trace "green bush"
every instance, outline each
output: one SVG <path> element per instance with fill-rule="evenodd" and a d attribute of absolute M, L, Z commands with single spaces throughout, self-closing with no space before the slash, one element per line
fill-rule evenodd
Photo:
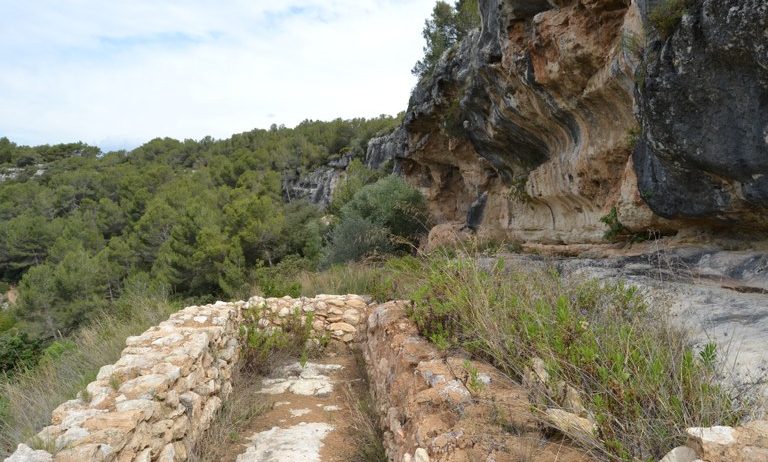
<path fill-rule="evenodd" d="M 290 255 L 276 265 L 271 267 L 260 265 L 253 271 L 253 283 L 252 292 L 267 297 L 281 297 L 287 295 L 294 297 L 299 297 L 302 285 L 295 279 L 301 271 L 309 270 L 313 266 L 311 261 L 295 255 Z"/>
<path fill-rule="evenodd" d="M 358 159 L 353 159 L 348 166 L 344 177 L 338 183 L 334 189 L 332 198 L 327 210 L 333 214 L 338 214 L 341 210 L 354 196 L 357 192 L 365 186 L 378 180 L 381 176 L 380 172 L 368 168 Z"/>
<path fill-rule="evenodd" d="M 298 356 L 303 364 L 309 356 L 317 353 L 327 342 L 319 338 L 315 348 L 311 346 L 313 317 L 315 313 L 311 312 L 304 314 L 298 309 L 282 320 L 281 326 L 266 329 L 259 327 L 260 310 L 254 310 L 241 328 L 244 339 L 244 351 L 243 370 L 253 374 L 267 373 L 278 361 Z"/>
<path fill-rule="evenodd" d="M 402 178 L 395 176 L 388 176 L 371 185 L 365 187 L 356 193 L 350 202 L 345 205 L 341 211 L 342 220 L 358 217 L 368 220 L 375 225 L 385 228 L 393 235 L 407 243 L 414 244 L 427 229 L 427 214 L 426 201 L 420 192 L 405 182 Z"/>
<path fill-rule="evenodd" d="M 377 225 L 362 217 L 353 215 L 342 220 L 333 230 L 330 244 L 327 249 L 325 260 L 326 265 L 360 260 L 375 253 L 384 254 L 391 252 L 394 248 L 387 228 Z"/>
<path fill-rule="evenodd" d="M 601 217 L 599 220 L 609 228 L 604 233 L 603 238 L 609 241 L 615 241 L 622 235 L 627 233 L 626 229 L 619 219 L 617 209 L 616 207 L 612 207 L 608 214 Z"/>
<path fill-rule="evenodd" d="M 0 334 L 0 371 L 10 373 L 19 368 L 25 368 L 34 366 L 37 362 L 42 350 L 42 340 L 31 338 L 27 333 L 16 329 L 12 329 Z"/>
<path fill-rule="evenodd" d="M 422 195 L 402 179 L 395 176 L 389 176 L 362 188 L 341 208 L 341 220 L 332 231 L 329 245 L 326 251 L 325 264 L 333 264 L 359 260 L 371 254 L 383 254 L 410 250 L 417 244 L 419 237 L 426 232 L 427 214 L 426 203 Z"/>

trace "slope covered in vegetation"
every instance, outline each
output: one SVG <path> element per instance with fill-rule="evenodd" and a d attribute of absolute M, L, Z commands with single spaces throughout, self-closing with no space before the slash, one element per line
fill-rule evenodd
<path fill-rule="evenodd" d="M 329 254 L 336 260 L 356 257 L 368 251 L 393 249 L 386 241 L 388 223 L 375 223 L 376 207 L 391 207 L 401 199 L 420 201 L 400 180 L 388 180 L 375 195 L 354 199 L 359 189 L 384 175 L 369 171 L 356 161 L 334 206 L 344 218 L 339 227 L 349 229 L 343 222 L 366 223 L 379 241 L 365 244 L 354 256 L 335 255 L 333 249 L 323 249 L 333 239 L 334 220 L 319 220 L 324 212 L 308 202 L 284 202 L 281 187 L 283 175 L 305 172 L 347 153 L 362 158 L 369 138 L 392 129 L 399 119 L 385 115 L 375 119 L 336 120 L 331 122 L 306 121 L 292 129 L 276 127 L 239 134 L 224 140 L 194 140 L 155 139 L 130 152 L 101 153 L 97 148 L 80 143 L 37 147 L 18 146 L 3 137 L 0 142 L 0 290 L 17 286 L 18 302 L 0 313 L 0 370 L 10 371 L 19 366 L 33 366 L 53 340 L 65 337 L 103 312 L 114 313 L 123 305 L 116 303 L 127 288 L 144 286 L 163 290 L 191 302 L 244 296 L 251 291 L 251 283 L 277 264 L 314 268 Z M 388 204 L 370 205 L 371 200 L 387 202 L 389 191 L 393 194 Z M 411 236 L 417 224 L 407 223 Z"/>

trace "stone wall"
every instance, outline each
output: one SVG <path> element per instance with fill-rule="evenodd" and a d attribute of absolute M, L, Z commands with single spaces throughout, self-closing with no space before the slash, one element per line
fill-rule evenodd
<path fill-rule="evenodd" d="M 560 460 L 571 462 L 586 462 L 594 460 L 574 445 L 546 441 L 540 433 L 539 420 L 533 413 L 526 389 L 515 383 L 491 366 L 454 352 L 441 351 L 419 334 L 416 326 L 407 316 L 407 302 L 397 301 L 379 305 L 369 314 L 364 354 L 376 408 L 384 434 L 384 444 L 390 462 L 456 462 L 472 460 L 527 460 L 533 462 Z M 535 453 L 531 450 L 530 441 L 538 441 Z M 510 433 L 507 428 L 514 428 L 516 433 Z"/>
<path fill-rule="evenodd" d="M 346 343 L 359 340 L 357 326 L 365 317 L 367 302 L 359 296 L 319 296 L 312 299 L 268 298 L 254 297 L 247 301 L 187 307 L 140 335 L 128 338 L 120 358 L 115 364 L 102 367 L 97 376 L 76 399 L 65 402 L 53 411 L 51 422 L 28 445 L 20 444 L 17 450 L 6 462 L 48 461 L 63 462 L 119 461 L 170 462 L 187 460 L 188 451 L 207 428 L 220 407 L 232 390 L 232 376 L 238 366 L 241 348 L 241 328 L 244 319 L 252 318 L 260 329 L 277 329 L 291 316 L 300 316 L 301 321 L 312 320 L 312 335 Z"/>
<path fill-rule="evenodd" d="M 592 461 L 594 457 L 567 440 L 548 442 L 541 432 L 546 427 L 563 431 L 575 440 L 590 441 L 594 426 L 589 420 L 580 416 L 581 401 L 578 397 L 566 399 L 565 409 L 548 409 L 544 414 L 535 414 L 528 396 L 538 381 L 546 382 L 546 371 L 535 363 L 525 387 L 515 384 L 494 368 L 452 352 L 443 352 L 419 335 L 417 327 L 407 316 L 407 302 L 398 301 L 382 304 L 372 309 L 368 318 L 364 353 L 376 408 L 384 434 L 384 444 L 390 462 L 446 462 L 474 460 L 519 460 L 537 462 L 560 460 L 571 462 Z M 687 444 L 674 449 L 660 462 L 768 462 L 768 421 L 758 420 L 737 428 L 727 427 L 687 428 Z M 536 441 L 535 449 L 530 446 L 530 441 Z"/>
<path fill-rule="evenodd" d="M 263 330 L 278 329 L 292 317 L 312 323 L 312 337 L 362 346 L 376 406 L 385 437 L 384 442 L 390 461 L 405 462 L 484 460 L 490 455 L 529 454 L 531 435 L 538 435 L 545 420 L 533 413 L 526 388 L 509 380 L 493 367 L 453 352 L 443 352 L 419 335 L 416 325 L 407 317 L 407 302 L 397 301 L 374 306 L 368 300 L 354 295 L 321 295 L 314 298 L 254 298 L 244 301 L 187 307 L 138 336 L 128 338 L 120 359 L 115 364 L 104 366 L 77 399 L 66 402 L 53 411 L 51 423 L 27 444 L 22 444 L 6 462 L 20 462 L 183 461 L 232 390 L 232 376 L 239 366 L 243 322 Z M 768 460 L 768 421 L 755 421 L 740 427 L 689 428 L 687 445 L 673 449 L 663 462 L 754 462 Z M 573 462 L 592 460 L 575 446 L 559 442 L 549 443 L 539 436 L 535 461 L 551 460 L 555 457 Z M 511 425 L 517 434 L 504 430 Z"/>

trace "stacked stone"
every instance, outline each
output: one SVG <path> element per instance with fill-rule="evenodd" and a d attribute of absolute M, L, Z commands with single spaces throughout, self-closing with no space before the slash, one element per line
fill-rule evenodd
<path fill-rule="evenodd" d="M 257 310 L 258 326 L 265 329 L 275 328 L 284 324 L 287 318 L 300 314 L 303 320 L 311 316 L 312 322 L 312 332 L 315 337 L 329 336 L 331 338 L 348 344 L 361 339 L 357 335 L 365 330 L 358 328 L 364 319 L 368 304 L 366 299 L 359 295 L 349 295 L 319 295 L 314 298 L 303 297 L 295 299 L 288 296 L 280 298 L 268 298 L 254 297 L 249 300 L 247 308 Z"/>
<path fill-rule="evenodd" d="M 7 461 L 44 461 L 67 462 L 112 461 L 156 461 L 169 462 L 186 460 L 188 448 L 208 426 L 213 417 L 232 389 L 231 376 L 239 355 L 238 331 L 240 310 L 246 306 L 246 302 L 228 303 L 218 302 L 212 305 L 187 307 L 141 335 L 128 338 L 120 359 L 115 364 L 102 367 L 95 381 L 91 382 L 77 399 L 66 402 L 52 412 L 52 424 L 41 431 L 34 440 L 47 450 L 34 450 L 22 444 Z"/>
<path fill-rule="evenodd" d="M 704 427 L 691 428 L 687 429 L 688 440 L 686 445 L 673 449 L 660 462 L 763 462 L 768 461 L 768 421 L 757 420 L 736 428 L 726 426 Z"/>
<path fill-rule="evenodd" d="M 303 323 L 311 318 L 313 336 L 319 338 L 325 336 L 347 344 L 360 340 L 358 325 L 364 321 L 368 304 L 364 298 L 356 295 L 320 295 L 314 298 L 271 298 L 253 297 L 247 301 L 187 307 L 141 335 L 128 338 L 120 359 L 115 364 L 102 367 L 95 381 L 90 383 L 77 399 L 66 402 L 52 412 L 52 423 L 37 435 L 34 446 L 45 448 L 35 450 L 22 443 L 5 462 L 40 462 L 153 461 L 170 462 L 187 460 L 187 453 L 206 429 L 232 389 L 231 377 L 240 356 L 240 329 L 245 315 L 257 315 L 259 327 L 266 330 L 280 328 L 289 316 L 299 315 Z"/>

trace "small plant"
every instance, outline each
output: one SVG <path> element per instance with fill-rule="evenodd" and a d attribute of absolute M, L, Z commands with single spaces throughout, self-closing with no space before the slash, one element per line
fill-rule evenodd
<path fill-rule="evenodd" d="M 78 398 L 84 402 L 89 404 L 92 400 L 92 396 L 90 392 L 86 389 L 82 389 L 78 394 Z"/>
<path fill-rule="evenodd" d="M 699 354 L 702 362 L 706 367 L 713 369 L 715 365 L 717 357 L 717 345 L 712 342 L 707 343 Z"/>
<path fill-rule="evenodd" d="M 622 36 L 621 43 L 622 49 L 628 52 L 634 56 L 641 56 L 644 50 L 644 45 L 638 35 L 629 32 L 625 32 Z"/>
<path fill-rule="evenodd" d="M 464 369 L 468 376 L 466 385 L 469 390 L 473 393 L 478 393 L 484 388 L 485 384 L 480 380 L 479 376 L 479 372 L 476 366 L 473 365 L 469 360 L 465 360 L 463 364 Z"/>
<path fill-rule="evenodd" d="M 345 397 L 351 411 L 350 422 L 351 436 L 357 450 L 350 460 L 353 462 L 388 462 L 388 458 L 383 444 L 384 438 L 384 433 L 380 425 L 375 406 L 375 401 L 371 393 L 371 388 L 365 368 L 365 364 L 361 354 L 358 350 L 355 354 L 355 364 L 358 369 L 359 375 L 364 379 L 353 384 L 348 384 L 345 390 Z"/>
<path fill-rule="evenodd" d="M 445 332 L 439 331 L 429 335 L 429 339 L 439 350 L 444 351 L 451 347 L 451 343 L 447 336 Z"/>
<path fill-rule="evenodd" d="M 27 442 L 29 447 L 35 450 L 42 450 L 47 452 L 50 454 L 55 455 L 58 451 L 56 444 L 54 439 L 48 438 L 42 438 L 36 435 Z"/>
<path fill-rule="evenodd" d="M 626 143 L 627 147 L 631 152 L 636 147 L 641 135 L 641 131 L 640 127 L 635 125 L 631 128 L 627 130 L 626 139 Z"/>
<path fill-rule="evenodd" d="M 667 39 L 672 34 L 689 7 L 693 4 L 693 0 L 663 0 L 653 8 L 649 13 L 648 18 L 663 39 Z"/>
<path fill-rule="evenodd" d="M 297 309 L 283 320 L 282 325 L 278 327 L 261 328 L 258 323 L 260 317 L 258 312 L 249 319 L 241 329 L 241 333 L 244 337 L 246 347 L 244 351 L 245 357 L 245 367 L 259 373 L 268 370 L 272 367 L 278 358 L 298 357 L 303 367 L 315 351 L 311 351 L 312 322 L 314 313 L 310 312 L 305 315 Z"/>
<path fill-rule="evenodd" d="M 601 222 L 608 226 L 608 230 L 603 235 L 604 239 L 611 241 L 615 241 L 619 236 L 626 233 L 626 229 L 620 221 L 618 217 L 618 213 L 616 207 L 612 207 L 609 213 L 600 218 Z"/>
<path fill-rule="evenodd" d="M 532 200 L 531 196 L 527 193 L 526 187 L 528 176 L 514 178 L 506 194 L 508 199 L 524 203 L 530 203 Z"/>
<path fill-rule="evenodd" d="M 123 382 L 122 381 L 119 377 L 115 375 L 111 375 L 109 379 L 109 383 L 111 388 L 116 391 L 119 389 Z"/>

